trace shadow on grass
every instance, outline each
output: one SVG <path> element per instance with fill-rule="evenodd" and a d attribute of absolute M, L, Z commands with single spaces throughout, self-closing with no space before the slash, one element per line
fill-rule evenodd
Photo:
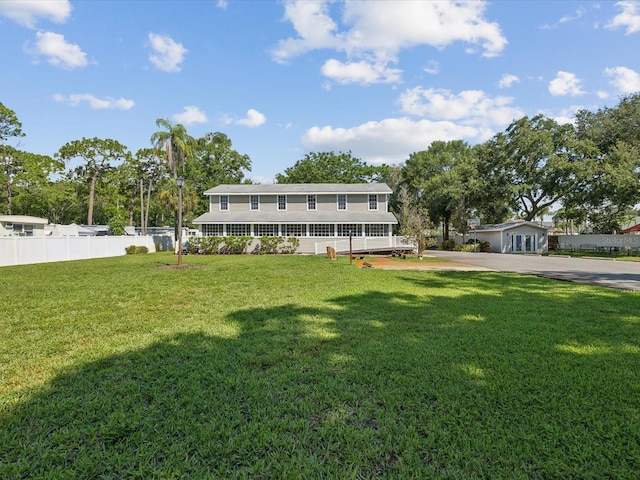
<path fill-rule="evenodd" d="M 406 276 L 405 281 L 450 289 L 454 285 L 460 295 L 403 294 L 374 291 L 336 298 L 319 308 L 290 305 L 234 311 L 227 320 L 239 330 L 235 338 L 218 338 L 201 333 L 179 334 L 141 350 L 106 358 L 58 376 L 45 388 L 1 416 L 0 476 L 4 478 L 70 477 L 79 478 L 380 478 L 515 478 L 632 478 L 640 468 L 640 347 L 638 302 L 620 304 L 619 293 L 592 290 L 564 296 L 562 286 L 552 296 L 545 280 L 489 274 L 449 273 L 422 279 L 420 275 Z"/>

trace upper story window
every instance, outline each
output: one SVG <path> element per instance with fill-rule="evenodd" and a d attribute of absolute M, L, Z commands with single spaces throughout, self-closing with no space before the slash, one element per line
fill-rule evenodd
<path fill-rule="evenodd" d="M 229 199 L 228 195 L 220 195 L 219 200 L 219 207 L 220 211 L 228 211 L 229 209 Z"/>
<path fill-rule="evenodd" d="M 347 210 L 347 195 L 345 194 L 338 194 L 337 197 L 337 209 L 340 210 Z"/>
<path fill-rule="evenodd" d="M 259 210 L 259 195 L 251 195 L 250 198 L 250 210 L 255 211 Z"/>
<path fill-rule="evenodd" d="M 368 209 L 371 210 L 378 210 L 378 201 L 377 194 L 369 194 L 368 197 Z"/>
<path fill-rule="evenodd" d="M 316 195 L 307 195 L 307 210 L 314 211 L 317 209 L 317 199 Z"/>
<path fill-rule="evenodd" d="M 287 210 L 287 199 L 286 195 L 278 195 L 277 199 L 278 209 L 278 210 L 282 211 Z"/>

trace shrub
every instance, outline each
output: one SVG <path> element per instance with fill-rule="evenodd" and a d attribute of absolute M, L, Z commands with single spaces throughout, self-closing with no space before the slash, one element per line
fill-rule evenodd
<path fill-rule="evenodd" d="M 290 254 L 295 253 L 301 242 L 295 237 L 290 237 L 285 241 L 283 237 L 274 237 L 264 236 L 259 238 L 259 242 L 254 249 L 253 253 L 258 254 Z"/>
<path fill-rule="evenodd" d="M 486 241 L 480 241 L 480 251 L 486 253 L 490 251 L 490 242 Z"/>
<path fill-rule="evenodd" d="M 115 236 L 121 236 L 125 234 L 125 226 L 126 224 L 124 218 L 120 214 L 116 214 L 108 220 L 108 225 L 111 231 L 111 234 Z"/>
<path fill-rule="evenodd" d="M 222 246 L 219 251 L 219 253 L 232 254 L 240 254 L 244 253 L 249 244 L 252 242 L 253 238 L 249 236 L 229 236 L 222 238 Z"/>
<path fill-rule="evenodd" d="M 298 238 L 294 237 L 290 237 L 286 240 L 288 241 L 288 246 L 286 243 L 282 248 L 281 253 L 286 254 L 291 254 L 295 253 L 295 252 L 300 245 L 300 242 Z"/>
<path fill-rule="evenodd" d="M 442 250 L 446 250 L 453 251 L 455 248 L 456 244 L 454 240 L 449 239 L 444 241 L 440 244 L 440 249 Z"/>
<path fill-rule="evenodd" d="M 274 254 L 279 253 L 280 248 L 284 242 L 283 237 L 277 237 L 263 236 L 259 238 L 259 242 L 254 249 L 254 253 L 261 254 Z"/>
<path fill-rule="evenodd" d="M 131 245 L 127 247 L 126 246 L 125 251 L 127 255 L 140 254 L 144 254 L 148 253 L 148 248 L 145 246 L 141 246 Z"/>

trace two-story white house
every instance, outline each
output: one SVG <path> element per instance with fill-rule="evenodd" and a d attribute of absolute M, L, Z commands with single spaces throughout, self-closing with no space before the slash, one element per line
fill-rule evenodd
<path fill-rule="evenodd" d="M 250 236 L 258 238 L 264 236 L 297 237 L 300 241 L 299 253 L 324 253 L 327 246 L 332 246 L 339 251 L 348 251 L 350 236 L 354 249 L 394 248 L 396 240 L 391 229 L 398 222 L 393 213 L 389 212 L 389 197 L 392 191 L 386 184 L 376 183 L 362 184 L 283 184 L 249 185 L 243 184 L 219 185 L 205 192 L 209 199 L 209 211 L 194 220 L 202 236 Z"/>

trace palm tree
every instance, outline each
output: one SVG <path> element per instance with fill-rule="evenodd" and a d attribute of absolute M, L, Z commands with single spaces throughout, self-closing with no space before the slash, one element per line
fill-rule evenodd
<path fill-rule="evenodd" d="M 174 125 L 167 118 L 157 118 L 156 125 L 163 129 L 152 134 L 150 139 L 154 148 L 158 153 L 165 151 L 163 156 L 158 155 L 159 158 L 166 158 L 168 167 L 172 174 L 175 181 L 178 177 L 178 170 L 184 172 L 184 168 L 186 160 L 191 154 L 191 146 L 194 140 L 187 132 L 185 127 L 181 124 Z M 175 239 L 178 240 L 178 229 L 182 227 L 177 225 L 178 214 L 176 210 L 175 221 Z"/>

